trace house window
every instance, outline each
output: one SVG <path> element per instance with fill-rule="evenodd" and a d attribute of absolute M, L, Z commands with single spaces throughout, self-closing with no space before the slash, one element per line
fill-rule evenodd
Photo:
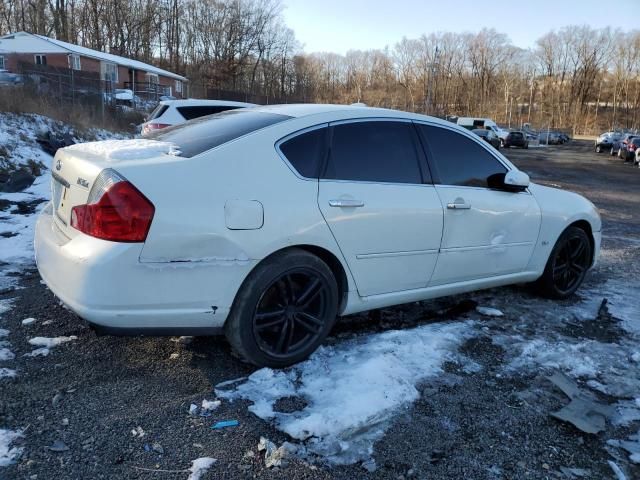
<path fill-rule="evenodd" d="M 69 58 L 69 68 L 73 70 L 81 70 L 81 66 L 80 57 L 79 55 L 71 54 L 73 55 L 69 55 L 68 60 Z"/>
<path fill-rule="evenodd" d="M 36 65 L 47 65 L 47 61 L 46 56 L 47 55 L 38 54 L 34 55 L 34 61 Z"/>
<path fill-rule="evenodd" d="M 147 82 L 151 84 L 155 84 L 155 85 L 159 84 L 159 78 L 157 74 L 150 73 L 146 73 L 145 76 Z"/>
<path fill-rule="evenodd" d="M 101 65 L 102 75 L 103 79 L 110 82 L 117 83 L 118 81 L 118 68 L 117 64 L 111 63 L 107 63 L 103 62 Z"/>
<path fill-rule="evenodd" d="M 5 69 L 5 63 L 4 56 L 0 56 L 0 69 Z"/>
<path fill-rule="evenodd" d="M 176 93 L 182 93 L 182 82 L 178 80 L 176 80 L 175 83 L 175 89 Z"/>

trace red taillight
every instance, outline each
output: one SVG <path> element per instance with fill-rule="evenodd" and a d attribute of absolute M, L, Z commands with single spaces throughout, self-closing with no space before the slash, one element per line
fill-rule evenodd
<path fill-rule="evenodd" d="M 105 191 L 97 202 L 73 207 L 71 214 L 71 226 L 88 235 L 101 239 L 119 242 L 145 242 L 154 215 L 155 209 L 152 203 L 128 181 L 120 181 L 112 185 Z"/>
<path fill-rule="evenodd" d="M 152 131 L 162 129 L 171 126 L 170 124 L 158 123 L 148 123 L 143 126 L 143 129 L 142 133 L 144 134 L 148 133 Z"/>

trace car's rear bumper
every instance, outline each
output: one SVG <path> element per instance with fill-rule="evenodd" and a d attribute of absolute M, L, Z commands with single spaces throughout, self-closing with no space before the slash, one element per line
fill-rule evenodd
<path fill-rule="evenodd" d="M 60 232 L 53 222 L 50 208 L 45 208 L 37 222 L 34 242 L 37 266 L 43 279 L 55 295 L 72 310 L 104 332 L 120 334 L 190 334 L 198 330 L 213 333 L 224 324 L 237 290 L 252 267 L 254 262 L 222 266 L 202 263 L 141 263 L 139 259 L 142 243 L 120 243 L 105 241 L 81 234 L 69 239 Z"/>

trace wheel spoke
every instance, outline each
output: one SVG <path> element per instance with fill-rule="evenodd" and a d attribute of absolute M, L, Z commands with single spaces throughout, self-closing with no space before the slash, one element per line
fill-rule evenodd
<path fill-rule="evenodd" d="M 308 284 L 306 288 L 303 292 L 298 299 L 297 304 L 299 306 L 304 307 L 308 305 L 320 294 L 322 290 L 322 286 L 321 282 L 317 277 Z"/>
<path fill-rule="evenodd" d="M 256 329 L 261 330 L 263 330 L 268 329 L 281 324 L 286 321 L 286 317 L 285 316 L 281 316 L 281 317 L 275 319 L 268 322 L 260 323 L 261 324 L 256 324 Z"/>
<path fill-rule="evenodd" d="M 310 315 L 299 312 L 295 317 L 295 319 L 300 325 L 313 334 L 317 334 L 321 332 L 323 324 L 316 318 Z"/>
<path fill-rule="evenodd" d="M 276 282 L 276 288 L 283 304 L 279 305 L 285 307 L 290 304 L 289 296 L 287 291 L 287 287 L 283 280 Z"/>
<path fill-rule="evenodd" d="M 291 276 L 292 275 L 286 275 L 284 279 L 288 293 L 288 296 L 289 304 L 296 304 L 296 298 L 294 286 Z"/>
<path fill-rule="evenodd" d="M 263 320 L 270 319 L 276 317 L 283 316 L 285 312 L 285 310 L 281 308 L 281 309 L 274 310 L 266 312 L 261 312 L 256 314 L 256 320 Z"/>
<path fill-rule="evenodd" d="M 576 248 L 572 251 L 571 255 L 571 259 L 574 260 L 581 257 L 585 249 L 585 245 L 583 241 L 579 240 L 579 242 Z"/>

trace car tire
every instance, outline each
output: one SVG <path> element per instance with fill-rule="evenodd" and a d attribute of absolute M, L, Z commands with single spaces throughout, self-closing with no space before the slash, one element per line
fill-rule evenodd
<path fill-rule="evenodd" d="M 504 140 L 501 139 L 500 142 L 500 147 L 505 148 L 505 144 Z"/>
<path fill-rule="evenodd" d="M 591 264 L 592 258 L 592 246 L 588 234 L 580 227 L 570 226 L 560 236 L 550 254 L 544 272 L 535 284 L 539 293 L 548 298 L 563 299 L 570 297 L 581 285 Z"/>
<path fill-rule="evenodd" d="M 602 146 L 599 144 L 598 143 L 595 147 L 595 152 L 597 153 L 601 153 L 602 151 Z"/>
<path fill-rule="evenodd" d="M 610 156 L 614 156 L 615 154 L 615 149 L 612 145 L 610 152 Z"/>
<path fill-rule="evenodd" d="M 319 258 L 301 249 L 292 248 L 275 254 L 260 263 L 247 277 L 237 294 L 225 326 L 225 335 L 234 350 L 242 360 L 260 367 L 283 368 L 304 360 L 316 350 L 329 333 L 336 320 L 339 296 L 337 282 L 330 268 Z"/>
<path fill-rule="evenodd" d="M 529 148 L 529 145 L 527 141 L 524 145 L 525 146 L 522 148 L 527 149 Z"/>

